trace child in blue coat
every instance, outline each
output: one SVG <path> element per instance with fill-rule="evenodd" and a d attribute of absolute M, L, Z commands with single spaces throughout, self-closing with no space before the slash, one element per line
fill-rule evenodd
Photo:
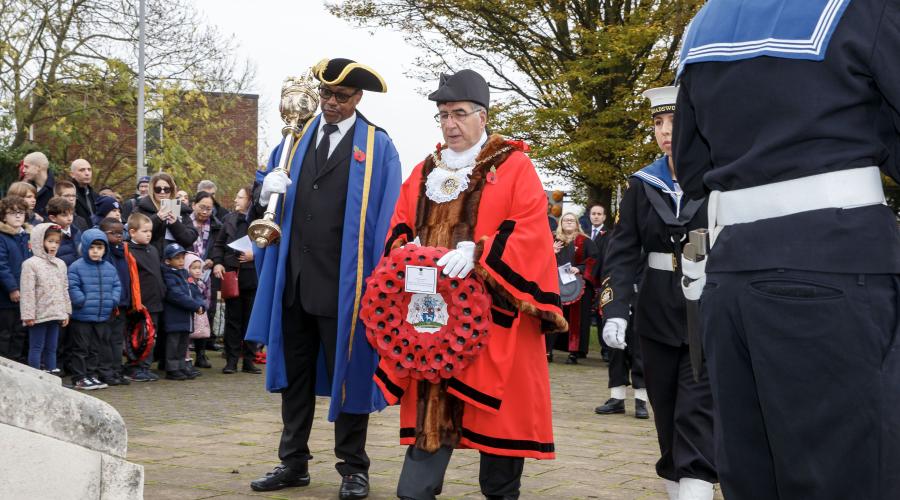
<path fill-rule="evenodd" d="M 165 302 L 163 315 L 166 332 L 166 378 L 172 380 L 184 380 L 197 377 L 195 373 L 187 369 L 184 355 L 188 346 L 189 337 L 193 329 L 193 319 L 194 313 L 202 314 L 206 311 L 203 298 L 196 287 L 192 288 L 188 281 L 188 272 L 184 268 L 185 255 L 188 251 L 177 243 L 171 243 L 165 247 L 164 252 L 165 261 L 162 267 L 162 273 L 166 288 Z"/>
<path fill-rule="evenodd" d="M 101 373 L 100 368 L 109 362 L 104 356 L 109 352 L 110 332 L 108 321 L 119 301 L 121 293 L 121 284 L 115 266 L 103 258 L 109 250 L 108 240 L 104 232 L 93 227 L 82 233 L 81 242 L 82 256 L 69 267 L 69 293 L 72 305 L 72 316 L 69 327 L 69 334 L 72 345 L 70 363 L 73 383 L 76 389 L 89 390 L 107 388 L 107 384 L 101 381 L 99 377 L 109 378 L 110 374 Z"/>
<path fill-rule="evenodd" d="M 0 201 L 0 356 L 26 363 L 25 342 L 27 335 L 21 320 L 19 304 L 21 269 L 24 261 L 32 255 L 29 244 L 31 226 L 25 223 L 28 206 L 23 198 L 16 196 L 8 196 Z"/>

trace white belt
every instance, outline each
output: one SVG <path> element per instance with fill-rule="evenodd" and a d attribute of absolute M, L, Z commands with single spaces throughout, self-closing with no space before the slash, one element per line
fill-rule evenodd
<path fill-rule="evenodd" d="M 653 252 L 649 252 L 647 263 L 650 268 L 665 271 L 674 272 L 675 268 L 675 259 L 674 254 L 670 253 Z"/>
<path fill-rule="evenodd" d="M 709 227 L 713 229 L 710 245 L 724 226 L 747 223 L 810 211 L 831 208 L 847 209 L 886 203 L 879 168 L 873 166 L 826 173 L 730 191 L 714 191 L 710 192 L 708 209 Z"/>

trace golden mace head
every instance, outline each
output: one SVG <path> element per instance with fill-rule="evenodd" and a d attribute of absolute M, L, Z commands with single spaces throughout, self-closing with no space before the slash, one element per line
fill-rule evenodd
<path fill-rule="evenodd" d="M 311 72 L 307 71 L 303 77 L 288 77 L 284 80 L 281 92 L 280 111 L 282 119 L 288 126 L 295 127 L 299 124 L 304 122 L 314 115 L 319 106 L 318 84 Z"/>

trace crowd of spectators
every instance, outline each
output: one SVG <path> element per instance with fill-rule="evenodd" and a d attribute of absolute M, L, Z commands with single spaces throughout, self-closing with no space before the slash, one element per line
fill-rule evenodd
<path fill-rule="evenodd" d="M 244 341 L 256 284 L 252 251 L 238 251 L 228 245 L 246 236 L 251 187 L 241 188 L 236 194 L 231 212 L 218 202 L 216 185 L 208 179 L 200 182 L 194 195 L 178 187 L 173 177 L 164 171 L 139 179 L 134 193 L 124 196 L 109 187 L 94 188 L 91 162 L 81 158 L 70 163 L 69 180 L 56 179 L 43 152 L 27 154 L 20 165 L 20 180 L 9 185 L 0 203 L 0 355 L 60 376 L 77 389 L 85 391 L 164 378 L 179 381 L 194 379 L 211 366 L 207 352 L 224 350 L 226 373 L 244 372 L 261 373 L 256 364 L 266 359 L 256 346 Z M 239 295 L 224 301 L 224 314 L 220 311 L 219 284 L 228 272 L 238 276 Z M 215 332 L 224 328 L 224 347 Z"/>

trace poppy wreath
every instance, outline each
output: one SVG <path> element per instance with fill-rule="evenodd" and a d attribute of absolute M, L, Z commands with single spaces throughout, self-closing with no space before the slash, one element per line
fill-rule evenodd
<path fill-rule="evenodd" d="M 436 382 L 443 378 L 449 378 L 465 369 L 482 351 L 488 340 L 490 301 L 480 277 L 472 271 L 466 278 L 450 278 L 442 274 L 436 263 L 449 250 L 441 247 L 426 247 L 408 244 L 392 251 L 378 266 L 367 280 L 367 289 L 363 297 L 359 316 L 366 327 L 367 339 L 382 358 L 393 362 L 396 376 Z M 437 292 L 446 304 L 448 321 L 434 333 L 420 332 L 406 320 L 412 294 L 404 291 L 407 265 L 438 268 Z"/>

